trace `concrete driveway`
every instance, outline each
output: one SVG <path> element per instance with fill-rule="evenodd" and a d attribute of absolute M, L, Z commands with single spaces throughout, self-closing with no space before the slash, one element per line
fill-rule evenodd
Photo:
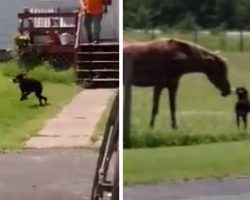
<path fill-rule="evenodd" d="M 191 182 L 179 184 L 163 184 L 152 186 L 144 186 L 126 187 L 124 190 L 124 200 L 250 200 L 250 179 L 228 179 L 230 180 L 220 181 L 212 180 Z"/>
<path fill-rule="evenodd" d="M 27 150 L 21 153 L 0 155 L 0 199 L 3 200 L 89 200 L 92 183 L 97 157 L 97 152 L 86 150 L 58 149 L 56 150 Z"/>

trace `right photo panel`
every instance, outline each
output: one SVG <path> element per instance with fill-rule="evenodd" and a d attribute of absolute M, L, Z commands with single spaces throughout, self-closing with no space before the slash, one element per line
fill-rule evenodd
<path fill-rule="evenodd" d="M 250 85 L 250 0 L 157 0 L 123 0 L 124 35 L 123 44 L 123 89 L 124 93 L 123 112 L 123 168 L 124 200 L 250 200 L 250 195 L 250 133 L 248 125 L 248 113 L 250 109 L 250 102 L 248 96 Z"/>

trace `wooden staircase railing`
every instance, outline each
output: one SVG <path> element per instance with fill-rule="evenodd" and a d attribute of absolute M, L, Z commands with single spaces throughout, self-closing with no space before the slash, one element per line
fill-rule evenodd
<path fill-rule="evenodd" d="M 83 43 L 82 38 L 84 30 L 83 22 L 84 16 L 79 13 L 78 20 L 76 35 L 76 39 L 74 49 L 74 55 L 75 71 L 77 78 L 77 82 L 84 85 L 84 87 L 91 88 L 113 88 L 113 87 L 117 88 L 119 84 L 119 44 L 116 42 L 103 41 L 98 44 L 87 43 Z"/>
<path fill-rule="evenodd" d="M 75 42 L 74 51 L 75 56 L 74 57 L 74 61 L 75 65 L 74 66 L 76 70 L 77 67 L 77 62 L 79 58 L 78 55 L 80 43 L 81 37 L 82 27 L 83 23 L 82 20 L 83 22 L 82 18 L 83 20 L 82 14 L 83 13 L 79 12 L 78 17 L 77 29 L 76 34 L 76 38 Z"/>

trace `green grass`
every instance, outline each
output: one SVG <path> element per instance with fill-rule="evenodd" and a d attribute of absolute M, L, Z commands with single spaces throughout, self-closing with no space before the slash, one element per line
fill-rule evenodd
<path fill-rule="evenodd" d="M 217 144 L 201 145 L 182 147 L 159 148 L 153 149 L 124 150 L 124 182 L 126 185 L 141 184 L 152 184 L 161 182 L 182 181 L 186 181 L 192 179 L 209 178 L 207 177 L 215 178 L 219 178 L 231 176 L 246 176 L 250 175 L 250 162 L 249 158 L 250 146 L 250 141 L 244 141 L 240 142 L 222 143 Z"/>
<path fill-rule="evenodd" d="M 48 98 L 50 105 L 42 107 L 38 106 L 38 101 L 32 94 L 27 101 L 19 102 L 20 94 L 18 85 L 14 84 L 9 76 L 17 69 L 15 62 L 9 63 L 1 64 L 0 75 L 0 108 L 0 152 L 12 151 L 21 148 L 26 140 L 37 133 L 37 132 L 44 124 L 47 119 L 53 117 L 57 112 L 61 110 L 64 105 L 70 101 L 72 97 L 76 94 L 79 89 L 71 83 L 70 85 L 68 80 L 62 79 L 65 83 L 63 84 L 58 81 L 50 81 L 53 79 L 47 79 L 43 82 L 44 84 L 44 93 Z M 47 76 L 48 78 L 51 71 L 48 71 Z M 9 70 L 9 74 L 6 74 L 8 70 Z M 4 76 L 3 74 L 8 75 L 8 76 Z M 51 75 L 55 77 L 55 74 Z M 33 73 L 37 73 L 31 71 Z"/>
<path fill-rule="evenodd" d="M 150 120 L 152 101 L 152 88 L 133 88 L 132 111 L 132 129 L 131 133 L 132 141 L 132 146 L 141 147 L 149 140 L 149 134 L 161 143 L 168 142 L 169 137 L 161 137 L 165 134 L 180 134 L 192 136 L 200 136 L 206 139 L 208 134 L 218 138 L 219 137 L 227 136 L 227 140 L 234 139 L 234 138 L 243 139 L 249 138 L 249 135 L 245 137 L 240 137 L 239 132 L 250 134 L 250 131 L 238 131 L 236 127 L 235 120 L 234 106 L 236 101 L 236 96 L 232 95 L 225 98 L 220 96 L 219 92 L 207 79 L 204 75 L 198 74 L 190 74 L 183 77 L 181 81 L 177 97 L 177 116 L 179 127 L 178 131 L 172 131 L 170 127 L 170 120 L 167 90 L 164 90 L 161 99 L 159 113 L 156 120 L 155 129 L 150 129 L 148 125 Z M 250 89 L 250 81 L 249 77 L 250 71 L 248 59 L 249 60 L 250 53 L 224 53 L 224 57 L 228 58 L 229 66 L 229 76 L 232 86 L 244 86 Z M 222 140 L 215 140 L 218 142 Z M 176 136 L 180 138 L 182 136 Z"/>
<path fill-rule="evenodd" d="M 226 37 L 222 34 L 211 35 L 199 34 L 198 37 L 198 43 L 210 49 L 214 49 L 224 51 L 231 51 L 236 52 L 240 50 L 239 48 L 240 46 L 240 41 L 239 36 L 236 37 L 232 36 L 228 36 Z M 186 33 L 178 31 L 172 30 L 170 31 L 161 33 L 161 34 L 155 36 L 158 37 L 175 37 L 181 39 L 192 41 L 194 41 L 194 33 Z M 144 41 L 152 39 L 152 34 L 149 34 L 145 32 L 140 32 L 140 33 L 134 30 L 128 30 L 124 32 L 124 36 L 126 37 L 133 38 L 140 41 Z M 250 37 L 245 35 L 244 40 L 244 51 L 250 51 Z M 224 39 L 224 44 L 223 42 Z"/>

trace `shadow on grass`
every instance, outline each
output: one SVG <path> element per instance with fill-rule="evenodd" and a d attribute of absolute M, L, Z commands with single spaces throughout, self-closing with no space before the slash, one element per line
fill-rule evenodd
<path fill-rule="evenodd" d="M 33 104 L 28 106 L 29 108 L 34 109 L 45 107 L 52 105 L 49 103 L 46 104 L 41 105 L 39 104 Z"/>

